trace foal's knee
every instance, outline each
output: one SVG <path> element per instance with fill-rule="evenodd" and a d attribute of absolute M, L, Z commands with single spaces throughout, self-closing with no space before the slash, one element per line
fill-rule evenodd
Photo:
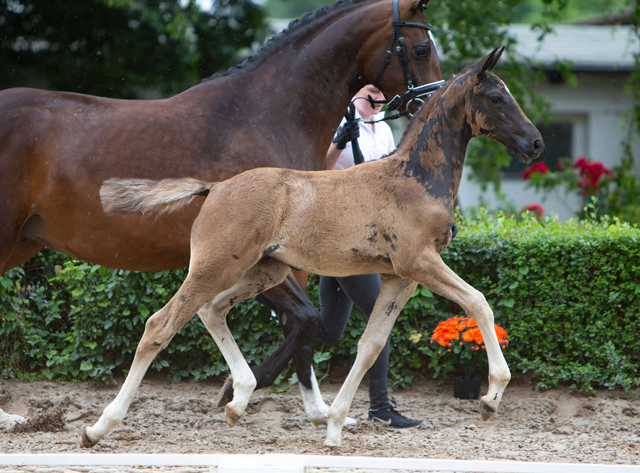
<path fill-rule="evenodd" d="M 480 291 L 474 290 L 474 291 L 468 300 L 468 304 L 467 313 L 472 317 L 476 319 L 482 319 L 492 324 L 494 320 L 493 312 L 484 295 Z"/>
<path fill-rule="evenodd" d="M 382 339 L 378 337 L 376 338 L 372 338 L 366 341 L 362 339 L 358 342 L 358 354 L 361 354 L 366 357 L 369 362 L 370 358 L 370 366 L 374 363 L 378 355 L 383 349 L 386 345 L 387 339 Z"/>

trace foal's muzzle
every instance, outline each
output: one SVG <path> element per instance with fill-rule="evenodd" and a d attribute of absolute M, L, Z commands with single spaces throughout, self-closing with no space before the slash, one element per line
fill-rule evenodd
<path fill-rule="evenodd" d="M 541 136 L 538 135 L 519 144 L 516 151 L 517 151 L 518 159 L 526 163 L 528 163 L 537 158 L 542 154 L 545 148 L 544 142 Z"/>

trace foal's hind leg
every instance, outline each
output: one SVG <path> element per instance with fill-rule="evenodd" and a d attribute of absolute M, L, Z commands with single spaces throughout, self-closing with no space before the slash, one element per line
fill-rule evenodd
<path fill-rule="evenodd" d="M 189 274 L 179 290 L 166 305 L 147 320 L 144 333 L 138 347 L 129 373 L 116 399 L 106 408 L 97 423 L 93 426 L 85 428 L 82 435 L 81 443 L 82 447 L 90 447 L 94 445 L 101 439 L 114 427 L 122 421 L 149 366 L 160 351 L 167 347 L 173 337 L 184 324 L 191 319 L 204 303 L 230 286 L 241 278 L 242 272 L 234 274 L 230 271 L 221 271 L 225 275 L 214 281 L 210 276 L 211 270 L 204 273 L 190 270 Z"/>
<path fill-rule="evenodd" d="M 262 295 L 272 302 L 280 316 L 286 339 L 266 360 L 251 369 L 256 379 L 256 390 L 271 386 L 280 373 L 285 369 L 291 359 L 294 358 L 298 377 L 308 389 L 312 389 L 310 378 L 312 373 L 311 366 L 311 343 L 315 335 L 319 316 L 318 311 L 294 278 L 290 272 L 282 283 L 265 291 Z M 232 378 L 228 378 L 218 398 L 218 406 L 223 407 L 233 396 Z M 308 347 L 308 354 L 300 347 Z"/>
<path fill-rule="evenodd" d="M 270 258 L 265 258 L 245 273 L 240 282 L 230 289 L 222 293 L 199 310 L 198 314 L 211 334 L 229 366 L 233 381 L 232 398 L 225 408 L 228 425 L 232 428 L 243 414 L 252 393 L 256 385 L 256 379 L 237 346 L 226 322 L 226 316 L 229 310 L 236 304 L 260 293 L 266 288 L 279 284 L 291 270 L 288 266 Z"/>

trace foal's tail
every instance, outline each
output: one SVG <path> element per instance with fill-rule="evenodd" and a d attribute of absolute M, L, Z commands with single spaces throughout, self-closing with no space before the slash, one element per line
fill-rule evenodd
<path fill-rule="evenodd" d="M 181 179 L 167 179 L 159 181 L 144 179 L 111 179 L 104 182 L 100 190 L 100 197 L 105 212 L 110 215 L 120 213 L 138 213 L 145 214 L 155 213 L 159 215 L 176 211 L 188 205 L 197 196 L 208 196 L 210 189 L 217 183 L 209 183 L 191 178 L 183 178 Z"/>

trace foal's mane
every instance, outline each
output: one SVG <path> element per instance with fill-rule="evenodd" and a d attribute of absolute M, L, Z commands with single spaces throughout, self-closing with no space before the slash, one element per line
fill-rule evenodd
<path fill-rule="evenodd" d="M 416 114 L 410 120 L 402 136 L 398 147 L 398 151 L 404 151 L 405 148 L 410 147 L 414 144 L 432 113 L 440 111 L 435 107 L 442 96 L 455 81 L 466 75 L 473 65 L 464 68 L 459 75 L 454 75 L 445 82 L 442 87 L 432 94 L 424 104 L 420 108 Z"/>
<path fill-rule="evenodd" d="M 288 27 L 278 34 L 269 38 L 263 46 L 239 65 L 235 66 L 224 72 L 218 72 L 209 77 L 202 80 L 201 82 L 205 82 L 242 71 L 249 65 L 256 65 L 262 62 L 269 57 L 274 50 L 291 39 L 291 36 L 298 32 L 308 25 L 322 18 L 331 14 L 355 5 L 368 2 L 373 3 L 381 0 L 337 0 L 335 3 L 321 7 L 311 12 L 305 13 L 302 17 L 292 20 L 288 25 Z"/>

